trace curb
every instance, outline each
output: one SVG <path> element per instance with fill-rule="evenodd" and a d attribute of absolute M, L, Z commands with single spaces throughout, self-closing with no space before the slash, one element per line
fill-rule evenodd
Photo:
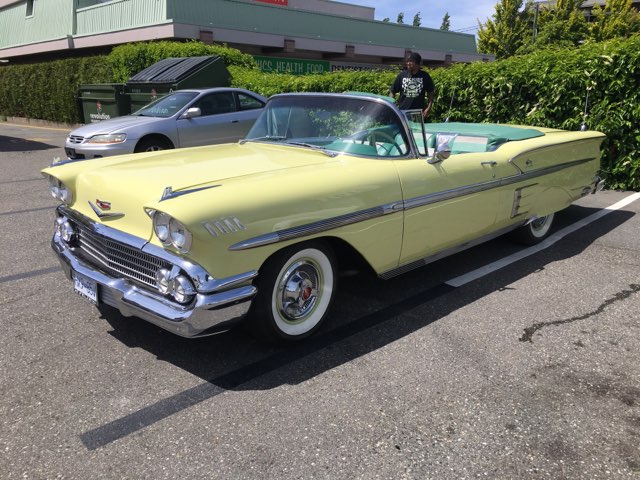
<path fill-rule="evenodd" d="M 40 127 L 44 127 L 73 130 L 83 125 L 81 124 L 72 124 L 36 119 L 21 117 L 16 117 L 8 116 L 2 118 L 6 121 L 0 121 L 0 126 L 4 123 L 9 123 L 17 125 Z"/>

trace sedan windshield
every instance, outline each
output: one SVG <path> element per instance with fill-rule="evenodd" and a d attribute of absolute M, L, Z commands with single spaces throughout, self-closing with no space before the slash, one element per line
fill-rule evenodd
<path fill-rule="evenodd" d="M 400 156 L 408 153 L 409 146 L 402 121 L 390 104 L 365 98 L 331 95 L 292 95 L 272 98 L 244 141 L 256 141 L 275 142 L 336 152 L 341 152 L 374 157 Z"/>
<path fill-rule="evenodd" d="M 172 116 L 182 109 L 186 105 L 194 99 L 199 94 L 196 92 L 177 92 L 165 96 L 154 101 L 132 114 L 138 116 L 143 116 L 167 118 Z"/>

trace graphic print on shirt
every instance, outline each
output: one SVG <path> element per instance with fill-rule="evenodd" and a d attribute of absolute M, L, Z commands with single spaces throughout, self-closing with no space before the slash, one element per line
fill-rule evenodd
<path fill-rule="evenodd" d="M 410 98 L 415 98 L 419 96 L 422 90 L 423 86 L 423 79 L 421 78 L 406 77 L 402 79 L 402 87 L 405 97 Z"/>

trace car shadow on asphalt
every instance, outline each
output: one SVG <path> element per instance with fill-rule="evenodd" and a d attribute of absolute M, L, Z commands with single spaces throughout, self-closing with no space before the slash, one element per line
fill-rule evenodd
<path fill-rule="evenodd" d="M 42 142 L 15 137 L 5 136 L 0 135 L 0 152 L 21 152 L 47 150 L 59 148 L 59 146 L 49 144 Z"/>
<path fill-rule="evenodd" d="M 616 211 L 573 233 L 552 246 L 467 285 L 457 288 L 446 285 L 447 280 L 523 249 L 505 238 L 498 239 L 389 280 L 382 280 L 365 271 L 341 277 L 328 325 L 313 337 L 292 346 L 274 346 L 261 343 L 243 331 L 241 327 L 213 336 L 196 339 L 184 339 L 136 318 L 123 316 L 111 307 L 102 308 L 103 317 L 113 326 L 112 335 L 131 348 L 143 348 L 161 359 L 226 389 L 247 388 L 251 389 L 272 388 L 284 383 L 295 384 L 370 352 L 423 328 L 456 310 L 544 268 L 547 264 L 578 255 L 593 242 L 634 216 L 632 212 Z M 556 216 L 563 215 L 555 229 L 565 223 L 571 223 L 599 210 L 573 206 Z M 305 367 L 286 368 L 276 376 L 266 374 L 304 359 Z"/>
<path fill-rule="evenodd" d="M 578 255 L 596 240 L 630 219 L 635 214 L 625 211 L 616 211 L 569 235 L 550 247 L 459 288 L 448 286 L 445 281 L 521 250 L 522 246 L 500 238 L 392 279 L 385 281 L 364 272 L 342 277 L 329 324 L 315 336 L 293 346 L 279 347 L 262 344 L 246 334 L 239 328 L 215 336 L 196 339 L 185 339 L 171 334 L 141 320 L 121 316 L 118 311 L 109 307 L 102 307 L 103 318 L 113 327 L 111 334 L 128 347 L 145 349 L 156 357 L 203 379 L 201 385 L 174 395 L 122 418 L 81 435 L 81 439 L 87 448 L 92 449 L 102 446 L 228 390 L 265 390 L 288 384 L 298 384 L 370 353 L 432 324 L 460 309 L 527 276 L 544 270 L 546 265 Z M 599 210 L 575 205 L 557 215 L 557 229 Z"/>

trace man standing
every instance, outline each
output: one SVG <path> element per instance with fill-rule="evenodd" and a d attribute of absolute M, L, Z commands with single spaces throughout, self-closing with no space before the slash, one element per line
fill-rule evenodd
<path fill-rule="evenodd" d="M 398 74 L 390 90 L 393 97 L 400 96 L 396 100 L 398 106 L 401 110 L 418 109 L 422 110 L 424 119 L 429 115 L 433 103 L 435 87 L 432 79 L 429 74 L 421 69 L 422 57 L 417 53 L 413 52 L 408 57 L 406 61 L 407 69 Z M 425 107 L 425 96 L 427 96 L 427 104 Z"/>

